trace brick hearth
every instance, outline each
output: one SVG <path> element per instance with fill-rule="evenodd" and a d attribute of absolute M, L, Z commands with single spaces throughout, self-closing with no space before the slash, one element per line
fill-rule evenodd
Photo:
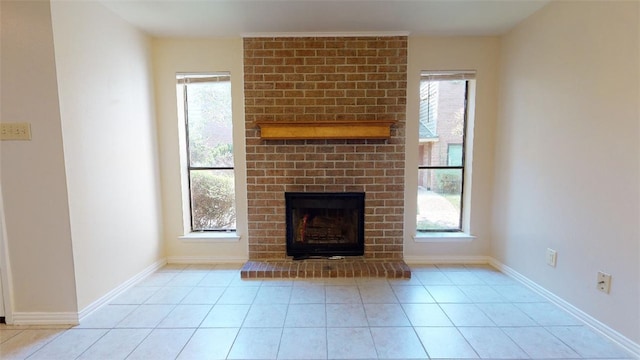
<path fill-rule="evenodd" d="M 408 279 L 411 277 L 411 271 L 408 265 L 402 260 L 387 260 L 385 261 L 365 259 L 359 257 L 352 259 L 349 258 L 337 260 L 312 259 L 304 260 L 274 260 L 252 261 L 247 262 L 241 270 L 241 278 L 246 279 L 257 278 L 338 278 L 371 277 L 385 278 Z"/>

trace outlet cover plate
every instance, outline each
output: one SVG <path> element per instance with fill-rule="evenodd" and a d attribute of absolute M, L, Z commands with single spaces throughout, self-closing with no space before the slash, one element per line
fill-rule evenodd
<path fill-rule="evenodd" d="M 547 248 L 546 253 L 546 261 L 549 266 L 556 267 L 557 259 L 557 251 L 554 250 L 550 248 Z"/>
<path fill-rule="evenodd" d="M 611 275 L 603 272 L 598 272 L 597 285 L 598 290 L 600 291 L 608 294 L 610 292 L 611 280 Z"/>

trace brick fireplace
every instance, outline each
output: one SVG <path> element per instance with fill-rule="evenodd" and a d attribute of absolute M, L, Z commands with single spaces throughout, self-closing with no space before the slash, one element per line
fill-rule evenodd
<path fill-rule="evenodd" d="M 403 233 L 407 52 L 407 38 L 403 36 L 386 37 L 257 37 L 244 39 L 244 79 L 247 173 L 249 260 L 286 260 L 285 192 L 365 192 L 365 246 L 364 259 L 377 260 L 403 260 Z M 388 139 L 320 139 L 262 140 L 258 123 L 299 122 L 365 122 L 372 121 L 393 121 Z"/>

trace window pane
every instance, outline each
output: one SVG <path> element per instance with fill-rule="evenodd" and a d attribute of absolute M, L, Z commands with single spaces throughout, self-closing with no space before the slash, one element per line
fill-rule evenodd
<path fill-rule="evenodd" d="M 448 162 L 449 144 L 463 144 L 464 130 L 466 81 L 460 80 L 434 81 L 421 80 L 421 104 L 419 116 L 419 166 L 446 166 Z M 431 91 L 434 87 L 438 91 Z"/>
<path fill-rule="evenodd" d="M 425 170 L 419 170 L 418 193 L 417 231 L 442 230 L 460 230 L 461 208 L 462 176 L 462 169 L 429 169 Z"/>
<path fill-rule="evenodd" d="M 187 112 L 190 166 L 195 167 L 233 167 L 233 160 L 231 102 L 231 90 L 230 81 L 223 81 L 196 82 L 187 84 Z M 227 75 L 222 79 L 228 79 Z"/>
<path fill-rule="evenodd" d="M 235 229 L 236 225 L 235 199 L 234 190 L 234 170 L 192 170 L 190 173 L 191 197 L 192 227 L 194 231 L 205 230 L 230 230 Z"/>
<path fill-rule="evenodd" d="M 448 164 L 446 165 L 453 166 L 462 166 L 463 162 L 463 149 L 462 144 L 449 144 L 448 149 Z"/>

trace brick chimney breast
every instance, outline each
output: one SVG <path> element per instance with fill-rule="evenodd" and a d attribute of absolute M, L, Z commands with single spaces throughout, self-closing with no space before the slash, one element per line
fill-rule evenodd
<path fill-rule="evenodd" d="M 365 192 L 365 258 L 378 259 L 402 259 L 403 245 L 404 183 L 407 62 L 407 36 L 391 36 L 387 37 L 260 37 L 244 39 L 244 82 L 247 176 L 249 258 L 253 260 L 282 259 L 286 257 L 285 203 L 284 192 Z M 286 122 L 369 121 L 394 120 L 389 140 L 262 140 L 256 122 Z"/>

